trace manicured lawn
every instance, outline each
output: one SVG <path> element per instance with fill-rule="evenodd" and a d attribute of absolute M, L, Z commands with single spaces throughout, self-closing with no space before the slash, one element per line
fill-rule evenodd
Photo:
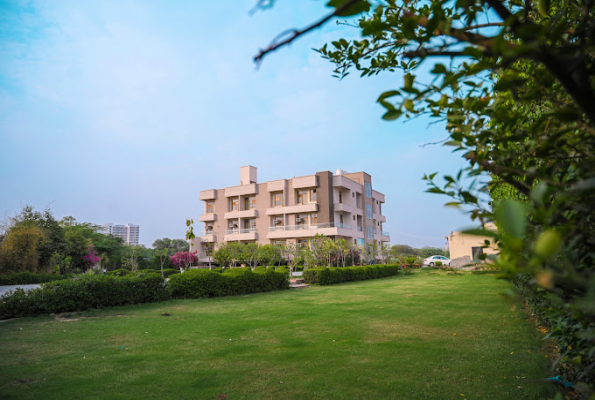
<path fill-rule="evenodd" d="M 500 296 L 510 285 L 489 275 L 452 275 L 425 271 L 411 275 L 331 286 L 207 300 L 182 300 L 85 312 L 79 320 L 64 322 L 48 316 L 0 322 L 0 398 L 68 399 L 73 398 L 128 399 L 132 398 L 213 399 L 291 399 L 329 398 L 350 399 L 541 399 L 552 397 L 555 389 L 543 380 L 550 375 L 541 337 L 526 320 L 520 306 Z"/>

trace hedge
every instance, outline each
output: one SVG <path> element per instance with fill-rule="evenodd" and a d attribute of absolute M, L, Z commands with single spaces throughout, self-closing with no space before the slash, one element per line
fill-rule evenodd
<path fill-rule="evenodd" d="M 81 311 L 89 309 L 161 301 L 170 299 L 170 291 L 161 275 L 150 273 L 148 274 L 132 274 L 128 276 L 121 277 L 102 275 L 81 275 L 69 280 L 57 281 L 43 284 L 41 288 L 29 290 L 18 289 L 14 292 L 10 292 L 0 297 L 0 319 L 29 316 L 50 313 Z"/>
<path fill-rule="evenodd" d="M 48 274 L 40 273 L 23 272 L 4 275 L 0 275 L 0 285 L 9 285 L 32 284 L 36 284 L 54 281 L 67 279 L 73 276 L 69 274 L 67 275 Z"/>
<path fill-rule="evenodd" d="M 132 271 L 124 269 L 119 269 L 115 270 L 106 272 L 106 275 L 117 276 L 126 276 L 133 273 Z M 180 269 L 164 269 L 164 277 L 166 278 L 174 274 L 180 273 Z M 161 274 L 161 270 L 153 269 L 142 269 L 144 270 L 133 271 L 136 273 L 154 273 Z"/>
<path fill-rule="evenodd" d="M 246 294 L 288 289 L 289 285 L 285 274 L 273 271 L 259 272 L 254 272 L 247 268 L 234 268 L 230 269 L 226 269 L 224 273 L 206 270 L 190 270 L 183 273 L 175 275 L 170 278 L 169 283 L 172 293 L 172 297 L 177 298 L 197 298 L 214 297 Z"/>
<path fill-rule="evenodd" d="M 401 268 L 397 265 L 372 265 L 356 267 L 319 267 L 306 270 L 303 274 L 302 279 L 307 283 L 312 284 L 327 285 L 345 282 L 382 278 L 399 274 Z"/>

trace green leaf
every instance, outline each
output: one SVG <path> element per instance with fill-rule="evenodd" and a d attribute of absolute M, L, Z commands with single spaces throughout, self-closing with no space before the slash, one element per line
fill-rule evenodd
<path fill-rule="evenodd" d="M 515 237 L 520 238 L 524 236 L 527 227 L 526 212 L 526 207 L 518 201 L 510 200 L 507 199 L 501 202 L 496 208 L 495 215 L 498 226 L 502 228 L 507 233 Z"/>
<path fill-rule="evenodd" d="M 401 94 L 400 93 L 398 90 L 390 90 L 392 91 L 387 91 L 381 94 L 378 99 L 377 101 L 380 102 L 390 97 L 393 97 Z"/>
<path fill-rule="evenodd" d="M 550 0 L 538 0 L 538 5 L 539 13 L 544 17 L 548 17 L 550 12 Z"/>
<path fill-rule="evenodd" d="M 342 12 L 337 15 L 342 16 L 350 16 L 369 11 L 370 5 L 368 1 L 364 0 L 360 0 Z M 337 9 L 344 5 L 348 0 L 330 0 L 327 4 L 327 6 Z"/>
<path fill-rule="evenodd" d="M 445 66 L 443 64 L 437 63 L 434 67 L 431 73 L 436 74 L 442 74 L 447 72 L 447 70 Z"/>
<path fill-rule="evenodd" d="M 394 109 L 396 110 L 390 110 L 385 113 L 382 117 L 382 119 L 387 120 L 395 120 L 400 117 L 403 113 L 402 111 L 398 110 Z"/>
<path fill-rule="evenodd" d="M 559 232 L 554 229 L 550 228 L 541 233 L 537 239 L 534 244 L 534 252 L 538 255 L 546 259 L 550 258 L 557 253 L 560 248 L 562 244 L 562 238 Z"/>

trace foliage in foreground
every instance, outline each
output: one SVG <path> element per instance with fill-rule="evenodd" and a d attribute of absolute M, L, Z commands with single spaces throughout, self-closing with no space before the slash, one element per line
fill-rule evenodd
<path fill-rule="evenodd" d="M 510 280 L 519 282 L 527 299 L 560 338 L 562 362 L 575 366 L 567 378 L 583 384 L 587 392 L 594 393 L 595 375 L 595 209 L 595 31 L 595 8 L 593 0 L 474 0 L 450 2 L 439 0 L 420 0 L 371 2 L 367 0 L 338 0 L 328 3 L 336 10 L 313 28 L 336 16 L 360 15 L 355 28 L 362 37 L 354 40 L 339 39 L 319 49 L 319 53 L 334 64 L 336 77 L 343 78 L 355 70 L 365 77 L 402 70 L 402 86 L 389 88 L 377 100 L 385 110 L 384 119 L 412 118 L 425 115 L 445 123 L 448 134 L 443 143 L 459 152 L 470 164 L 455 176 L 443 176 L 444 182 L 436 181 L 436 173 L 426 177 L 432 193 L 443 194 L 452 198 L 447 205 L 471 210 L 471 217 L 481 223 L 497 222 L 499 235 L 484 229 L 475 232 L 494 238 L 502 250 L 494 263 L 505 271 Z M 257 56 L 257 60 L 310 29 L 291 31 L 289 39 L 274 43 Z M 417 72 L 425 62 L 433 78 L 424 81 Z M 481 182 L 488 173 L 493 183 Z M 490 205 L 488 191 L 497 201 Z"/>
<path fill-rule="evenodd" d="M 368 266 L 352 267 L 336 268 L 338 267 L 320 268 L 314 268 L 304 271 L 303 278 L 306 283 L 312 284 L 327 285 L 339 283 L 372 279 L 382 278 L 399 274 L 401 268 L 397 265 L 370 265 Z"/>

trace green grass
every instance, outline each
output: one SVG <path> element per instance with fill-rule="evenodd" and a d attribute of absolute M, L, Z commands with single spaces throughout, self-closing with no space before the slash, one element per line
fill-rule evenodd
<path fill-rule="evenodd" d="M 69 316 L 85 318 L 66 322 L 45 316 L 0 322 L 0 398 L 68 399 L 73 398 L 128 399 L 132 398 L 213 399 L 223 398 L 234 399 L 411 399 L 415 398 L 452 399 L 540 399 L 552 397 L 555 389 L 543 380 L 550 375 L 541 337 L 526 319 L 519 305 L 504 299 L 501 295 L 510 286 L 491 275 L 455 275 L 432 271 L 422 271 L 411 275 L 323 287 L 205 300 L 184 300 L 91 311 Z"/>

